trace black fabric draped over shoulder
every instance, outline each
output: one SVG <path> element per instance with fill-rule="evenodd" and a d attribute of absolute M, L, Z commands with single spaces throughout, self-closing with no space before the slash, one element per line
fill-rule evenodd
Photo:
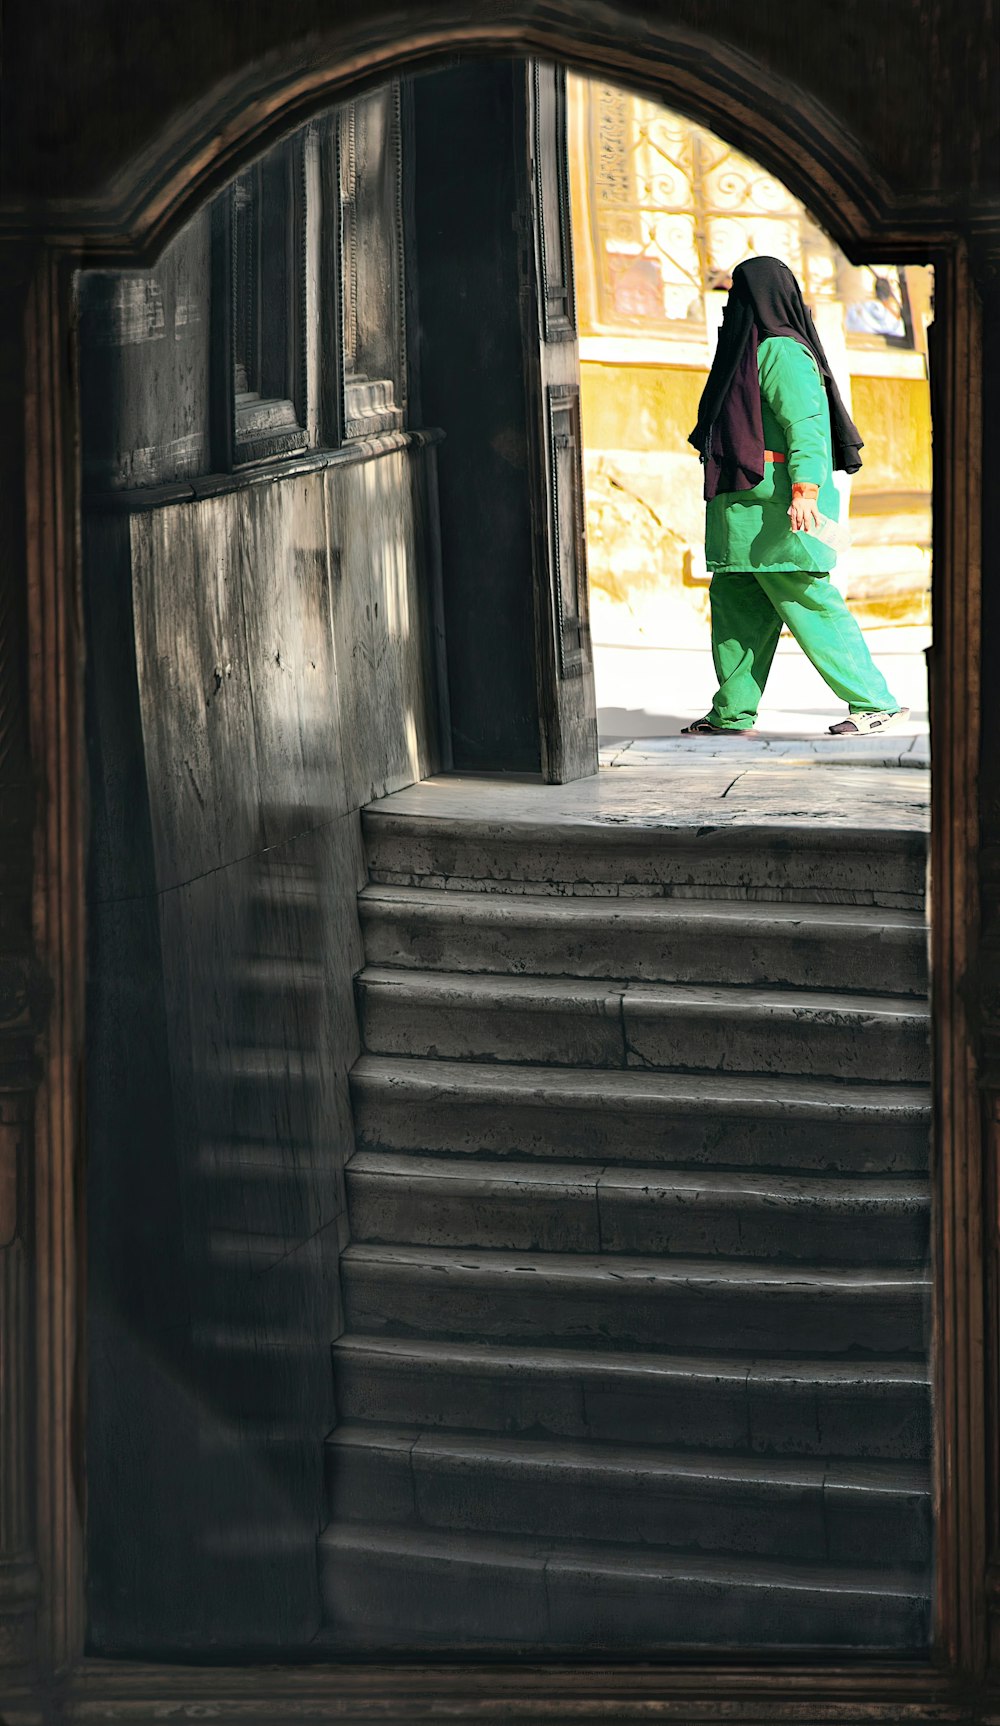
<path fill-rule="evenodd" d="M 747 490 L 759 484 L 764 474 L 764 446 L 757 361 L 758 342 L 772 336 L 787 336 L 803 344 L 815 357 L 826 388 L 830 408 L 834 468 L 851 474 L 861 468 L 862 439 L 843 403 L 810 312 L 794 274 L 780 259 L 754 256 L 735 267 L 713 363 L 699 403 L 698 421 L 688 440 L 698 449 L 704 466 L 704 495 L 707 501 L 721 491 Z"/>

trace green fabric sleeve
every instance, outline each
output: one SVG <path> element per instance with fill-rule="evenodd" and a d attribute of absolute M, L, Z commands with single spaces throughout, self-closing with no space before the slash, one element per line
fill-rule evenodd
<path fill-rule="evenodd" d="M 811 354 L 793 338 L 773 337 L 761 343 L 758 356 L 761 393 L 785 434 L 789 479 L 822 485 L 829 476 L 831 468 L 828 401 L 819 370 Z"/>

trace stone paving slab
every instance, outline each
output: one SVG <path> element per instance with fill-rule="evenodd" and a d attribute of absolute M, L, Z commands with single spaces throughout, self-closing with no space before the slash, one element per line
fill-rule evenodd
<path fill-rule="evenodd" d="M 830 764 L 784 757 L 701 759 L 667 753 L 653 764 L 603 766 L 599 774 L 563 785 L 546 785 L 539 776 L 452 774 L 433 777 L 367 805 L 371 812 L 420 817 L 554 828 L 618 825 L 640 828 L 698 825 L 724 826 L 808 823 L 824 827 L 926 832 L 929 825 L 930 775 L 926 768 Z"/>
<path fill-rule="evenodd" d="M 890 732 L 884 735 L 875 734 L 849 739 L 803 737 L 797 738 L 747 735 L 721 736 L 717 738 L 649 737 L 602 742 L 600 757 L 601 767 L 646 766 L 672 767 L 679 761 L 780 761 L 845 766 L 930 768 L 929 736 Z"/>
<path fill-rule="evenodd" d="M 821 679 L 794 642 L 783 638 L 774 662 L 755 729 L 758 743 L 768 751 L 790 745 L 792 754 L 823 756 L 830 747 L 849 749 L 854 760 L 870 748 L 892 764 L 916 742 L 918 755 L 926 756 L 929 725 L 926 656 L 931 637 L 927 625 L 900 625 L 866 629 L 866 638 L 898 701 L 911 711 L 887 736 L 841 743 L 827 737 L 827 727 L 846 717 L 846 710 Z M 594 650 L 599 732 L 603 742 L 621 747 L 646 746 L 655 740 L 689 746 L 713 747 L 714 739 L 681 739 L 682 726 L 707 712 L 715 685 L 707 628 L 694 640 L 653 637 L 634 626 L 618 642 L 602 639 L 598 628 Z M 738 747 L 747 739 L 721 739 Z"/>

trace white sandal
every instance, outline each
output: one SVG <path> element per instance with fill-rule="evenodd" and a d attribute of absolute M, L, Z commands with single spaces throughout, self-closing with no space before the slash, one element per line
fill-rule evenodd
<path fill-rule="evenodd" d="M 853 714 L 846 720 L 830 726 L 828 730 L 831 735 L 849 737 L 870 734 L 874 732 L 894 728 L 909 718 L 910 711 L 907 706 L 893 711 L 872 711 Z"/>

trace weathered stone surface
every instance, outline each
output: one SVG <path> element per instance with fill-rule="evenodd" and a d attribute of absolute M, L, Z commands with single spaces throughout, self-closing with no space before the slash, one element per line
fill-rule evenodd
<path fill-rule="evenodd" d="M 823 989 L 870 988 L 875 963 L 881 993 L 927 994 L 926 923 L 921 913 L 846 906 L 805 907 L 796 905 L 662 899 L 647 900 L 496 894 L 375 886 L 362 892 L 359 907 L 369 963 L 413 969 L 610 978 L 652 981 L 795 985 Z"/>
<path fill-rule="evenodd" d="M 920 1362 L 749 1361 L 723 1355 L 693 1356 L 403 1337 L 343 1336 L 334 1346 L 339 1406 L 343 1419 L 513 1434 L 522 1433 L 770 1455 L 888 1457 L 927 1461 L 930 1444 L 930 1389 L 926 1366 Z"/>
<path fill-rule="evenodd" d="M 733 1646 L 919 1646 L 927 1636 L 930 1553 L 926 936 L 920 905 L 924 842 L 919 816 L 893 830 L 685 825 L 606 803 L 605 784 L 547 789 L 554 818 L 543 831 L 531 787 L 462 780 L 407 791 L 364 817 L 373 883 L 359 899 L 367 964 L 356 980 L 365 1052 L 351 1076 L 358 1149 L 345 1171 L 353 1241 L 341 1262 L 347 1330 L 334 1349 L 340 1423 L 327 1446 L 329 1524 L 320 1562 L 332 1646 L 523 1649 Z M 701 763 L 683 788 L 691 809 L 720 793 L 712 763 Z M 523 1607 L 536 1603 L 541 1568 L 546 1614 L 526 1633 Z M 448 1577 L 441 1612 L 431 1605 L 439 1576 Z"/>
<path fill-rule="evenodd" d="M 538 1648 L 636 1651 L 718 1647 L 796 1650 L 845 1646 L 896 1653 L 926 1646 L 930 1600 L 914 1572 L 846 1569 L 696 1555 L 679 1556 L 630 1548 L 546 1543 L 514 1537 L 435 1533 L 353 1524 L 326 1531 L 320 1542 L 327 1645 L 347 1651 L 467 1648 L 529 1652 Z"/>
<path fill-rule="evenodd" d="M 358 1143 L 370 1148 L 521 1158 L 596 1159 L 649 1166 L 711 1166 L 845 1170 L 884 1174 L 926 1171 L 930 1105 L 927 1085 L 864 1084 L 726 1073 L 693 1075 L 636 1068 L 605 1071 L 363 1056 L 351 1071 L 351 1087 Z"/>
<path fill-rule="evenodd" d="M 847 1080 L 920 1082 L 927 1076 L 929 1018 L 926 1002 L 910 1003 L 891 997 L 756 989 L 726 990 L 701 986 L 637 985 L 622 996 L 622 1015 L 628 1064 L 696 1070 L 815 1075 Z"/>
<path fill-rule="evenodd" d="M 385 1055 L 602 1067 L 637 1066 L 693 1072 L 732 1072 L 914 1082 L 927 1076 L 927 1003 L 888 996 L 664 984 L 617 985 L 600 981 L 414 971 L 367 966 L 357 981 L 365 1048 Z"/>
<path fill-rule="evenodd" d="M 929 1482 L 922 1466 L 878 1463 L 828 1465 L 824 1460 L 725 1458 L 624 1445 L 399 1430 L 344 1423 L 326 1449 L 331 1514 L 334 1522 L 395 1523 L 431 1529 L 480 1529 L 541 1539 L 604 1540 L 620 1544 L 809 1560 L 828 1547 L 830 1556 L 845 1562 L 877 1563 L 888 1549 L 900 1565 L 920 1564 L 929 1538 Z"/>
<path fill-rule="evenodd" d="M 586 896 L 728 898 L 835 904 L 876 904 L 919 910 L 924 903 L 928 794 L 926 776 L 911 770 L 789 769 L 766 765 L 743 776 L 744 801 L 727 796 L 734 776 L 726 762 L 693 762 L 672 775 L 656 769 L 617 769 L 559 787 L 468 776 L 430 779 L 368 807 L 363 818 L 372 881 L 386 885 L 434 886 L 451 890 Z"/>
<path fill-rule="evenodd" d="M 341 1264 L 347 1328 L 353 1331 L 531 1341 L 554 1340 L 590 1345 L 609 1340 L 627 1348 L 731 1349 L 735 1342 L 747 1355 L 805 1353 L 835 1356 L 855 1348 L 886 1356 L 922 1354 L 928 1279 L 925 1271 L 910 1269 L 789 1267 L 719 1259 L 671 1260 L 420 1247 L 350 1245 Z"/>
<path fill-rule="evenodd" d="M 928 1190 L 926 1182 L 798 1175 L 695 1172 L 577 1164 L 476 1162 L 359 1151 L 346 1167 L 348 1200 L 355 1237 L 371 1242 L 456 1246 L 480 1244 L 505 1249 L 732 1256 L 820 1262 L 923 1262 L 928 1248 Z"/>

